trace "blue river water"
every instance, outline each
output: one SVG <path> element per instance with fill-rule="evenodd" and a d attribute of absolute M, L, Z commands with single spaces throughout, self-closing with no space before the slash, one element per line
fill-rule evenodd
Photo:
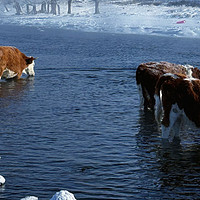
<path fill-rule="evenodd" d="M 145 112 L 140 109 L 138 93 L 135 78 L 136 67 L 142 62 L 155 61 L 163 61 L 200 66 L 200 39 L 194 39 L 135 35 L 76 32 L 58 29 L 41 29 L 31 27 L 5 26 L 0 26 L 0 45 L 15 46 L 27 55 L 37 57 L 35 68 L 36 75 L 34 78 L 23 76 L 19 81 L 0 81 L 0 88 L 0 174 L 6 178 L 6 184 L 0 188 L 0 200 L 16 200 L 31 195 L 37 196 L 41 200 L 49 199 L 58 191 L 65 189 L 73 193 L 78 200 L 101 200 L 180 199 L 200 199 L 200 136 L 197 132 L 189 131 L 182 136 L 181 143 L 163 144 L 158 127 L 151 112 Z"/>

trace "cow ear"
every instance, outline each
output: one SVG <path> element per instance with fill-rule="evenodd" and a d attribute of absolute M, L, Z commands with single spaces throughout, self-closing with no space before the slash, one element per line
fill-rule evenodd
<path fill-rule="evenodd" d="M 36 60 L 32 57 L 27 57 L 26 60 L 26 64 L 28 65 L 32 63 L 34 61 L 32 60 Z"/>

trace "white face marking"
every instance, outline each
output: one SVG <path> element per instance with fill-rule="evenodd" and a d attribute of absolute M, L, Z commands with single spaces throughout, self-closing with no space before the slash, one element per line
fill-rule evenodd
<path fill-rule="evenodd" d="M 185 67 L 186 70 L 195 68 L 191 65 L 187 64 L 182 66 Z"/>
<path fill-rule="evenodd" d="M 29 76 L 35 76 L 34 67 L 35 64 L 34 59 L 32 63 L 28 65 L 28 67 L 23 70 L 23 73 L 27 74 Z"/>
<path fill-rule="evenodd" d="M 190 65 L 186 64 L 188 65 L 184 65 L 185 69 L 186 69 L 186 73 L 187 77 L 185 80 L 194 80 L 194 78 L 192 76 L 193 71 L 192 70 L 194 67 Z"/>

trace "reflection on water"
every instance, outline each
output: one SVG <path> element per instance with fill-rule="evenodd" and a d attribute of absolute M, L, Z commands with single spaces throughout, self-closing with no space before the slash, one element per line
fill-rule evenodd
<path fill-rule="evenodd" d="M 9 133 L 13 133 L 16 128 L 16 127 L 20 127 L 20 124 L 24 121 L 23 117 L 23 113 L 27 111 L 31 105 L 27 105 L 22 114 L 18 109 L 20 109 L 22 99 L 26 94 L 28 92 L 34 87 L 34 77 L 29 77 L 25 79 L 22 78 L 17 80 L 18 79 L 13 79 L 5 81 L 1 81 L 0 84 L 0 113 L 1 111 L 0 120 L 1 127 L 0 132 L 0 134 Z"/>
<path fill-rule="evenodd" d="M 25 80 L 24 78 L 18 79 L 12 79 L 5 81 L 1 81 L 0 84 L 0 108 L 4 108 L 8 106 L 13 101 L 18 101 L 23 95 L 26 91 L 33 87 L 34 81 L 34 77 L 27 77 Z"/>
<path fill-rule="evenodd" d="M 140 113 L 139 120 L 138 124 L 139 122 L 139 134 L 141 137 L 141 139 L 146 139 L 144 138 L 148 139 L 147 138 L 151 140 L 152 139 L 156 139 L 156 135 L 158 137 L 160 134 L 159 130 L 158 132 L 158 127 L 156 122 L 155 119 L 153 112 L 148 110 L 141 110 L 139 111 Z"/>
<path fill-rule="evenodd" d="M 158 128 L 154 119 L 153 113 L 148 111 L 140 111 L 140 117 L 139 121 L 140 125 L 140 129 L 137 138 L 137 144 L 140 150 L 141 155 L 146 155 L 143 158 L 143 162 L 147 164 L 151 163 L 153 168 L 156 172 L 151 174 L 157 179 L 157 183 L 153 182 L 156 188 L 163 192 L 162 196 L 174 199 L 200 199 L 200 193 L 199 189 L 200 185 L 200 181 L 199 177 L 200 171 L 200 145 L 199 141 L 194 142 L 186 145 L 175 140 L 174 142 L 170 143 L 163 142 L 160 136 L 160 132 Z M 150 171 L 153 172 L 153 170 Z"/>
<path fill-rule="evenodd" d="M 160 181 L 160 185 L 162 189 L 167 188 L 171 190 L 172 190 L 176 189 L 178 193 L 183 194 L 185 194 L 189 192 L 191 193 L 195 193 L 195 188 L 197 189 L 200 185 L 199 175 L 200 171 L 200 145 L 198 144 L 194 145 L 191 147 L 185 148 L 185 149 L 181 147 L 181 145 L 176 144 L 178 145 L 173 144 L 170 148 L 165 148 L 161 149 L 158 153 L 158 163 L 160 164 L 159 169 L 161 173 Z M 183 191 L 182 190 L 183 188 L 187 188 Z M 196 194 L 200 195 L 200 192 Z"/>

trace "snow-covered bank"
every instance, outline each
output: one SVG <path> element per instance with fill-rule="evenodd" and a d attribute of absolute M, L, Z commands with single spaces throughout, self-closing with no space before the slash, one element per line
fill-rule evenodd
<path fill-rule="evenodd" d="M 73 194 L 69 192 L 66 190 L 61 190 L 61 191 L 56 193 L 50 200 L 76 200 Z M 20 200 L 38 200 L 38 197 L 32 196 L 28 196 L 22 199 Z"/>
<path fill-rule="evenodd" d="M 174 6 L 166 6 L 165 4 L 157 6 L 153 5 L 147 5 L 131 4 L 123 5 L 113 4 L 106 2 L 100 4 L 100 14 L 96 15 L 94 13 L 94 5 L 90 2 L 81 2 L 72 4 L 72 14 L 67 14 L 67 4 L 61 4 L 61 14 L 56 16 L 49 14 L 26 15 L 24 10 L 24 15 L 15 15 L 13 9 L 8 12 L 1 12 L 0 24 L 14 24 L 41 27 L 53 27 L 71 30 L 78 30 L 90 32 L 101 32 L 116 33 L 137 34 L 160 35 L 183 37 L 189 37 L 200 38 L 200 7 Z M 177 24 L 176 21 L 185 20 L 185 23 L 181 24 Z"/>

